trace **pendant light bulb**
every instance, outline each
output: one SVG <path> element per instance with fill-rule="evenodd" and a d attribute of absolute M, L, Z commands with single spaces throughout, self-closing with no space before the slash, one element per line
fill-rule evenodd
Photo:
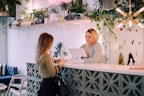
<path fill-rule="evenodd" d="M 121 13 L 121 16 L 122 14 L 125 18 L 127 15 L 127 13 L 126 13 L 120 9 L 118 8 L 116 8 L 116 11 L 120 13 Z"/>
<path fill-rule="evenodd" d="M 144 28 L 144 26 L 140 23 L 138 23 L 138 26 L 142 28 Z"/>
<path fill-rule="evenodd" d="M 132 27 L 132 21 L 130 20 L 128 24 L 129 24 L 129 27 Z"/>

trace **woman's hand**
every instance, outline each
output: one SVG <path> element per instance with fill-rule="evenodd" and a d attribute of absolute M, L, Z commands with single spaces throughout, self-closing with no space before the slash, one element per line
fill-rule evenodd
<path fill-rule="evenodd" d="M 61 59 L 54 59 L 54 63 L 57 63 L 61 61 Z"/>
<path fill-rule="evenodd" d="M 66 60 L 62 59 L 58 62 L 58 63 L 61 69 L 63 66 L 66 62 Z"/>
<path fill-rule="evenodd" d="M 62 59 L 58 61 L 58 64 L 63 66 L 66 62 L 64 59 Z"/>
<path fill-rule="evenodd" d="M 54 62 L 58 64 L 59 64 L 60 68 L 61 67 L 66 63 L 66 60 L 62 59 L 55 59 Z"/>

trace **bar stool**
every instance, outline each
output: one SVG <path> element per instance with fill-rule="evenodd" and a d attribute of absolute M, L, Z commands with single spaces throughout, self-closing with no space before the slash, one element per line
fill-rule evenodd
<path fill-rule="evenodd" d="M 27 96 L 26 92 L 27 94 L 26 90 L 27 84 L 27 81 L 26 76 L 21 74 L 18 74 L 14 75 L 11 79 L 10 83 L 8 87 L 7 94 L 7 96 L 12 96 L 13 94 L 17 96 Z"/>
<path fill-rule="evenodd" d="M 0 94 L 1 94 L 1 93 L 5 96 L 5 92 L 6 92 L 7 85 L 6 85 L 2 83 L 0 83 Z M 1 96 L 1 95 L 0 95 L 0 96 Z"/>

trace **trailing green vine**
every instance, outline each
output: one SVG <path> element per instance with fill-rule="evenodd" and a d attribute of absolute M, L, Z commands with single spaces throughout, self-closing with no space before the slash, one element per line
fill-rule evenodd
<path fill-rule="evenodd" d="M 91 19 L 92 20 L 96 22 L 96 28 L 101 31 L 102 31 L 102 29 L 99 23 L 102 21 L 103 21 L 103 26 L 107 27 L 108 28 L 110 33 L 112 34 L 115 39 L 117 39 L 117 37 L 115 33 L 114 34 L 113 30 L 115 26 L 115 22 L 118 22 L 119 23 L 126 19 L 127 19 L 127 17 L 123 17 L 120 13 L 117 12 L 115 8 L 112 10 L 106 11 L 108 10 L 104 10 L 103 11 L 102 6 L 100 8 L 92 11 L 93 12 L 87 13 L 90 15 L 88 15 Z M 117 7 L 119 7 L 125 12 L 129 12 L 128 1 L 124 0 L 116 0 L 114 1 L 117 9 Z M 144 1 L 138 0 L 140 1 L 132 0 L 132 12 L 136 12 L 138 10 L 142 7 L 144 6 Z M 144 18 L 144 13 L 143 11 L 140 15 L 143 20 Z M 125 25 L 122 26 L 128 30 L 133 30 L 129 28 L 128 27 L 127 29 Z M 144 21 L 139 20 L 139 22 L 140 22 L 144 24 Z M 101 4 L 102 5 L 102 1 Z"/>
<path fill-rule="evenodd" d="M 115 33 L 113 31 L 115 24 L 115 22 L 114 22 L 116 18 L 116 17 L 117 16 L 113 15 L 113 11 L 98 10 L 96 11 L 94 11 L 88 16 L 92 19 L 90 20 L 94 20 L 96 23 L 96 28 L 100 31 L 102 31 L 102 29 L 99 23 L 102 21 L 103 21 L 103 26 L 107 27 L 109 30 L 109 32 L 114 36 L 115 40 L 117 37 Z"/>

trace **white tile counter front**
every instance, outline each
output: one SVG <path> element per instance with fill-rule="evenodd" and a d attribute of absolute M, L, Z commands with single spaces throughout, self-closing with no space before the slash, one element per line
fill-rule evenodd
<path fill-rule="evenodd" d="M 125 65 L 121 65 L 111 64 L 91 64 L 93 63 L 85 64 L 87 63 L 79 64 L 74 64 L 70 63 L 72 64 L 65 64 L 64 67 L 70 68 L 81 69 L 95 71 L 109 72 L 113 73 L 128 74 L 133 75 L 137 75 L 144 76 L 144 68 L 143 67 L 141 68 L 136 68 L 130 69 L 130 67 Z"/>
<path fill-rule="evenodd" d="M 138 69 L 129 69 L 129 66 L 112 64 L 75 64 L 69 63 L 71 64 L 65 64 L 62 69 L 61 71 L 62 77 L 64 80 L 66 85 L 70 90 L 70 96 L 144 96 L 143 93 L 144 95 L 144 69 L 142 68 Z M 28 86 L 27 90 L 28 96 L 37 96 L 37 91 L 39 90 L 41 82 L 42 79 L 40 75 L 36 64 L 34 63 L 27 63 L 27 72 L 28 82 Z"/>

